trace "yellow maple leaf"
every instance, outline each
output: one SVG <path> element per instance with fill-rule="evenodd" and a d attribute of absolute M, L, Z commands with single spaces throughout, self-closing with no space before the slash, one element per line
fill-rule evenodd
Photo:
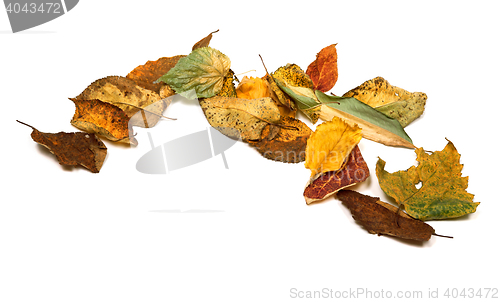
<path fill-rule="evenodd" d="M 340 118 L 335 117 L 330 121 L 325 122 L 317 126 L 315 131 L 310 137 L 307 142 L 305 167 L 311 170 L 311 178 L 323 173 L 340 170 L 344 165 L 353 148 L 358 144 L 362 137 L 361 130 L 356 124 L 351 126 Z"/>

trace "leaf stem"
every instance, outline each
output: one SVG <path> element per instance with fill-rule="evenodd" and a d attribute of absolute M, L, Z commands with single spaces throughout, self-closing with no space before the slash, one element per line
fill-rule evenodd
<path fill-rule="evenodd" d="M 33 129 L 33 130 L 37 130 L 32 126 L 18 120 L 16 120 L 17 122 L 29 127 Z"/>
<path fill-rule="evenodd" d="M 254 68 L 253 70 L 249 70 L 245 72 L 234 75 L 234 76 L 238 76 L 251 72 L 256 72 L 256 71 Z"/>
<path fill-rule="evenodd" d="M 453 239 L 453 237 L 451 236 L 441 235 L 434 233 L 432 235 L 440 237 L 448 238 Z"/>
<path fill-rule="evenodd" d="M 267 69 L 264 63 L 263 59 L 259 53 L 259 56 L 266 71 L 266 74 L 269 74 Z"/>

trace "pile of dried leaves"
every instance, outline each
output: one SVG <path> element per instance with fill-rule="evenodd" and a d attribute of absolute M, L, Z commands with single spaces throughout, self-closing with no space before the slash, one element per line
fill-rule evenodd
<path fill-rule="evenodd" d="M 425 93 L 418 92 L 412 93 L 389 84 L 385 79 L 378 77 L 365 82 L 341 96 L 326 93 L 334 87 L 338 77 L 336 44 L 323 48 L 305 71 L 295 64 L 288 64 L 259 78 L 245 76 L 240 81 L 231 69 L 231 62 L 227 55 L 209 46 L 214 31 L 195 44 L 190 54 L 164 57 L 137 67 L 125 76 L 111 76 L 95 81 L 76 97 L 70 99 L 76 107 L 71 124 L 85 132 L 75 133 L 42 133 L 32 127 L 32 139 L 50 149 L 62 165 L 80 165 L 95 173 L 99 172 L 106 156 L 106 147 L 98 137 L 114 142 L 136 145 L 132 127 L 154 127 L 172 101 L 172 95 L 179 94 L 186 98 L 197 99 L 210 125 L 226 135 L 247 143 L 267 159 L 288 163 L 305 162 L 305 166 L 311 173 L 303 194 L 307 204 L 322 200 L 334 194 L 349 208 L 354 218 L 371 233 L 390 235 L 413 240 L 426 241 L 436 233 L 423 220 L 459 217 L 474 212 L 479 203 L 473 201 L 473 195 L 466 192 L 468 178 L 461 176 L 460 156 L 450 141 L 443 151 L 429 152 L 416 148 L 404 128 L 423 113 L 427 97 Z M 397 203 L 398 207 L 344 188 L 364 182 L 371 175 L 358 146 L 362 137 L 385 145 L 415 149 L 419 164 L 404 171 L 389 173 L 384 170 L 385 162 L 380 158 L 375 168 L 381 189 Z M 314 132 L 296 116 L 299 110 L 314 124 L 323 119 Z"/>

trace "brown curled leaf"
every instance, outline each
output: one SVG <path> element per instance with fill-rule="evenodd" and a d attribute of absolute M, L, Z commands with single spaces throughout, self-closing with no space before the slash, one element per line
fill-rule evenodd
<path fill-rule="evenodd" d="M 192 50 L 194 50 L 198 48 L 207 47 L 208 47 L 210 42 L 212 38 L 212 34 L 215 33 L 216 33 L 220 30 L 217 30 L 210 33 L 210 34 L 193 45 Z"/>
<path fill-rule="evenodd" d="M 128 79 L 132 80 L 139 86 L 152 91 L 159 93 L 161 88 L 165 84 L 161 82 L 159 83 L 154 83 L 156 80 L 165 74 L 172 68 L 174 67 L 181 58 L 185 57 L 185 55 L 179 55 L 172 57 L 162 57 L 155 61 L 149 61 L 142 65 L 138 66 L 133 70 L 126 76 Z"/>
<path fill-rule="evenodd" d="M 94 133 L 111 141 L 124 143 L 128 144 L 137 145 L 137 141 L 133 136 L 129 129 L 129 123 L 130 117 L 120 108 L 114 105 L 98 100 L 80 100 L 76 98 L 71 98 L 69 99 L 75 103 L 75 113 L 71 121 L 72 125 L 86 132 Z"/>
<path fill-rule="evenodd" d="M 114 76 L 109 76 L 104 78 L 97 80 L 92 83 L 79 95 L 76 98 L 80 100 L 88 100 L 97 99 L 103 102 L 112 104 L 120 108 L 131 118 L 129 125 L 149 128 L 155 126 L 162 116 L 163 113 L 170 104 L 171 99 L 167 97 L 176 94 L 171 88 L 160 88 L 160 92 L 162 96 L 154 91 L 140 87 L 133 81 L 126 77 Z"/>
<path fill-rule="evenodd" d="M 358 146 L 356 145 L 350 154 L 344 169 L 324 173 L 306 187 L 303 194 L 307 204 L 309 204 L 316 201 L 323 200 L 342 189 L 363 182 L 369 177 L 370 173 L 367 165 L 363 158 Z"/>
<path fill-rule="evenodd" d="M 64 132 L 54 133 L 46 133 L 38 131 L 36 128 L 19 121 L 18 122 L 33 129 L 31 136 L 34 141 L 47 148 L 50 152 L 54 154 L 61 165 L 71 165 L 73 166 L 80 165 L 95 173 L 99 172 L 103 164 L 107 153 L 107 149 L 103 142 L 94 134 L 90 134 L 82 132 L 68 133 Z"/>
<path fill-rule="evenodd" d="M 380 201 L 379 198 L 367 196 L 354 191 L 346 190 L 342 190 L 337 193 L 337 197 L 351 212 L 353 218 L 365 228 L 369 233 L 381 235 L 383 234 L 401 238 L 422 241 L 428 241 L 435 232 L 431 226 L 419 220 L 411 218 L 396 207 L 387 203 Z"/>
<path fill-rule="evenodd" d="M 279 126 L 270 125 L 263 130 L 262 133 L 264 138 L 262 140 L 250 143 L 254 148 L 266 158 L 277 161 L 288 163 L 297 163 L 305 160 L 305 151 L 308 139 L 312 132 L 310 128 L 303 122 L 297 119 L 285 116 L 282 116 L 280 122 L 281 127 Z M 273 136 L 273 133 L 269 129 L 279 129 L 279 132 Z M 266 136 L 271 135 L 271 140 Z"/>

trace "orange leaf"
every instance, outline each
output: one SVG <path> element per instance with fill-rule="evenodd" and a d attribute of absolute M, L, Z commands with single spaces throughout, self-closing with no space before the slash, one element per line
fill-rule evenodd
<path fill-rule="evenodd" d="M 287 127 L 280 128 L 278 133 L 271 139 L 267 139 L 265 138 L 256 142 L 249 142 L 254 147 L 266 158 L 277 161 L 288 163 L 297 163 L 305 160 L 305 151 L 308 139 L 312 132 L 310 128 L 303 122 L 297 119 L 285 116 L 281 116 L 280 124 Z M 266 127 L 263 132 L 263 136 L 266 136 L 267 132 L 272 136 L 271 130 L 265 131 Z M 278 128 L 270 124 L 269 128 L 273 127 Z"/>
<path fill-rule="evenodd" d="M 333 44 L 322 49 L 316 56 L 316 60 L 311 63 L 308 67 L 306 73 L 312 80 L 314 84 L 316 90 L 319 90 L 323 92 L 326 92 L 333 88 L 337 80 L 338 76 L 337 59 L 336 44 Z"/>
<path fill-rule="evenodd" d="M 255 99 L 265 97 L 271 97 L 271 91 L 268 82 L 262 79 L 257 77 L 258 78 L 244 76 L 236 89 L 237 97 L 245 99 Z"/>
<path fill-rule="evenodd" d="M 179 55 L 172 57 L 163 57 L 155 61 L 149 61 L 145 64 L 137 67 L 129 73 L 126 77 L 132 80 L 139 86 L 153 91 L 159 94 L 161 86 L 166 85 L 162 82 L 154 84 L 154 82 L 169 71 L 169 70 L 175 66 L 180 58 L 185 57 L 184 55 Z"/>
<path fill-rule="evenodd" d="M 130 119 L 123 110 L 116 106 L 99 100 L 82 100 L 74 98 L 69 98 L 74 102 L 76 109 L 71 124 L 80 129 L 90 133 L 94 133 L 111 141 L 129 143 L 133 145 L 137 145 L 137 142 L 133 136 L 129 134 L 129 129 L 128 124 Z"/>

